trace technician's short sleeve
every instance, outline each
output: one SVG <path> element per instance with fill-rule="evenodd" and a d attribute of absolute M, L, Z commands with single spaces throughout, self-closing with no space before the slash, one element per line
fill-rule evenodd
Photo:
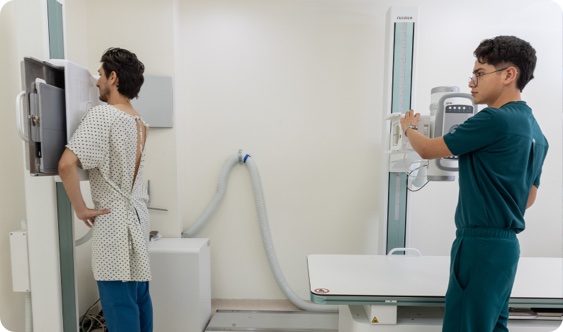
<path fill-rule="evenodd" d="M 448 148 L 453 154 L 457 156 L 471 152 L 482 148 L 494 142 L 497 136 L 498 130 L 495 116 L 488 107 L 467 120 L 453 131 L 444 135 L 443 138 Z"/>
<path fill-rule="evenodd" d="M 111 125 L 109 118 L 99 106 L 93 108 L 86 113 L 67 146 L 71 150 L 76 154 L 80 162 L 80 166 L 85 170 L 91 169 L 100 166 L 107 157 L 109 152 L 109 137 Z"/>

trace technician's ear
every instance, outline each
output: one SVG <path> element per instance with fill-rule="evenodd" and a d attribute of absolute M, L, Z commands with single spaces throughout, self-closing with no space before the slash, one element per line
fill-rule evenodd
<path fill-rule="evenodd" d="M 514 67 L 510 67 L 506 69 L 506 73 L 505 82 L 507 84 L 511 84 L 512 82 L 516 82 L 518 73 L 518 70 Z"/>

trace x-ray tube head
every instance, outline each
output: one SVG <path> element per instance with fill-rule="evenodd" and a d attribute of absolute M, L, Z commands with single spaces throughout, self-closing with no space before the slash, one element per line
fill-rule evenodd
<path fill-rule="evenodd" d="M 470 94 L 464 93 L 459 93 L 459 87 L 439 87 L 432 89 L 431 102 L 431 137 L 439 137 L 455 131 L 459 125 L 475 114 L 476 110 L 473 98 Z M 429 160 L 427 178 L 430 181 L 453 181 L 455 178 L 455 174 L 458 170 L 458 159 L 456 155 L 451 157 L 439 158 Z"/>

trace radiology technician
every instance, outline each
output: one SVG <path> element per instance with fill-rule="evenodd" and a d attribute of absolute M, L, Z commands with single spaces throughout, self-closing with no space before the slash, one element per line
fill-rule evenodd
<path fill-rule="evenodd" d="M 521 99 L 521 92 L 532 78 L 536 64 L 536 52 L 529 43 L 514 36 L 499 36 L 481 42 L 474 52 L 476 59 L 469 83 L 475 104 L 484 104 L 488 106 L 455 129 L 441 137 L 430 139 L 416 131 L 420 115 L 410 110 L 401 119 L 402 129 L 416 152 L 424 159 L 459 156 L 459 197 L 455 216 L 456 238 L 452 246 L 449 284 L 446 295 L 443 332 L 470 332 L 507 331 L 508 304 L 516 272 L 520 251 L 516 235 L 525 229 L 524 211 L 534 203 L 539 185 L 542 167 L 548 148 L 548 143 L 535 119 L 530 106 Z"/>

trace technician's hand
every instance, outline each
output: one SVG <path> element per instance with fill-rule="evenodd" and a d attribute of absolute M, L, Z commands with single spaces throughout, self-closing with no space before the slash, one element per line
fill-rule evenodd
<path fill-rule="evenodd" d="M 404 133 L 408 126 L 411 125 L 418 127 L 419 120 L 420 118 L 420 114 L 418 113 L 415 114 L 413 109 L 412 111 L 412 109 L 407 112 L 404 115 L 400 120 L 401 125 L 403 133 Z"/>
<path fill-rule="evenodd" d="M 79 219 L 83 221 L 87 227 L 91 228 L 93 225 L 97 216 L 110 213 L 110 210 L 108 209 L 99 210 L 91 209 L 86 208 L 85 210 L 80 212 L 81 213 L 76 212 L 78 219 Z"/>

